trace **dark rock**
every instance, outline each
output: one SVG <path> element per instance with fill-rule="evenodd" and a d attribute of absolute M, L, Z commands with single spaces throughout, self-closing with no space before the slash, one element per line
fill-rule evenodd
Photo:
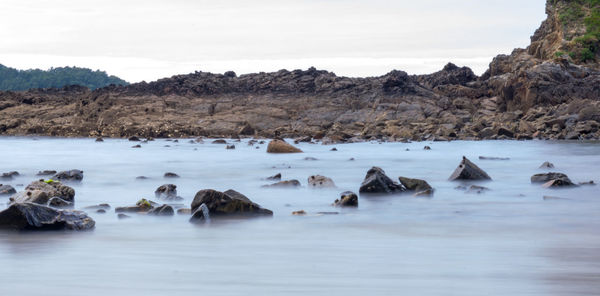
<path fill-rule="evenodd" d="M 97 208 L 96 213 L 102 214 L 106 213 L 106 210 L 104 209 L 98 209 Z"/>
<path fill-rule="evenodd" d="M 500 136 L 505 136 L 509 138 L 513 138 L 515 133 L 505 128 L 499 128 L 497 132 L 497 135 Z"/>
<path fill-rule="evenodd" d="M 431 150 L 431 147 L 429 146 L 424 146 L 423 150 Z"/>
<path fill-rule="evenodd" d="M 554 164 L 547 161 L 545 162 L 538 168 L 543 169 L 551 169 L 555 168 Z"/>
<path fill-rule="evenodd" d="M 65 200 L 59 197 L 53 197 L 48 201 L 48 205 L 52 207 L 61 208 L 73 207 L 73 203 Z"/>
<path fill-rule="evenodd" d="M 33 203 L 45 205 L 48 205 L 52 198 L 57 197 L 69 203 L 74 203 L 75 191 L 74 189 L 59 182 L 53 181 L 35 181 L 28 185 L 23 192 L 18 192 L 10 198 L 12 203 Z M 61 204 L 58 200 L 54 203 Z"/>
<path fill-rule="evenodd" d="M 480 194 L 490 190 L 489 188 L 481 186 L 474 185 L 470 185 L 466 192 L 467 193 L 473 193 Z"/>
<path fill-rule="evenodd" d="M 134 136 L 130 137 L 127 139 L 130 141 L 140 141 L 140 139 L 138 137 Z"/>
<path fill-rule="evenodd" d="M 205 204 L 201 204 L 191 215 L 191 217 L 189 221 L 193 223 L 200 223 L 205 222 L 210 220 L 210 212 L 208 208 Z"/>
<path fill-rule="evenodd" d="M 51 178 L 54 180 L 58 180 L 62 182 L 80 182 L 83 178 L 83 171 L 75 169 L 68 171 L 62 171 L 56 174 Z"/>
<path fill-rule="evenodd" d="M 297 180 L 284 180 L 286 181 L 282 181 L 272 184 L 268 185 L 264 185 L 261 187 L 268 188 L 295 188 L 301 186 L 301 183 Z"/>
<path fill-rule="evenodd" d="M 223 139 L 219 139 L 212 141 L 212 144 L 227 144 L 227 141 Z"/>
<path fill-rule="evenodd" d="M 235 145 L 228 145 L 227 144 L 226 149 L 230 150 L 234 150 L 235 149 Z"/>
<path fill-rule="evenodd" d="M 192 214 L 191 209 L 187 208 L 181 208 L 177 210 L 177 214 L 182 215 L 190 215 Z"/>
<path fill-rule="evenodd" d="M 0 212 L 0 228 L 4 229 L 23 230 L 86 230 L 93 229 L 95 225 L 95 221 L 83 212 L 71 210 L 58 210 L 42 205 L 30 203 L 17 203 L 9 206 L 5 211 Z"/>
<path fill-rule="evenodd" d="M 510 158 L 506 157 L 493 157 L 479 156 L 479 159 L 482 160 L 510 160 Z"/>
<path fill-rule="evenodd" d="M 126 219 L 131 218 L 131 216 L 121 213 L 120 213 L 117 215 L 118 219 L 122 220 L 120 219 Z"/>
<path fill-rule="evenodd" d="M 103 138 L 99 137 L 95 139 L 95 142 L 104 142 Z"/>
<path fill-rule="evenodd" d="M 164 174 L 164 178 L 179 178 L 180 176 L 176 174 L 171 172 L 168 172 Z"/>
<path fill-rule="evenodd" d="M 420 179 L 416 179 L 403 177 L 399 177 L 400 184 L 408 191 L 420 192 L 424 191 L 429 190 L 433 193 L 433 188 L 425 181 Z"/>
<path fill-rule="evenodd" d="M 8 185 L 4 185 L 0 184 L 0 196 L 5 195 L 12 195 L 16 193 L 16 191 L 12 186 Z"/>
<path fill-rule="evenodd" d="M 148 177 L 144 176 L 138 176 L 137 175 L 136 180 L 145 180 L 150 179 Z"/>
<path fill-rule="evenodd" d="M 142 146 L 138 144 L 139 145 L 135 145 L 130 148 L 141 148 Z"/>
<path fill-rule="evenodd" d="M 358 196 L 354 193 L 350 191 L 347 191 L 342 193 L 340 198 L 335 200 L 333 204 L 331 205 L 338 207 L 358 207 Z"/>
<path fill-rule="evenodd" d="M 168 216 L 173 216 L 174 214 L 174 210 L 170 205 L 166 205 L 167 204 L 157 207 L 154 208 L 148 212 L 149 215 Z"/>
<path fill-rule="evenodd" d="M 449 178 L 450 181 L 459 180 L 489 180 L 491 179 L 488 174 L 473 163 L 465 157 L 463 155 L 463 159 L 457 168 Z"/>
<path fill-rule="evenodd" d="M 308 178 L 308 186 L 311 188 L 335 188 L 336 186 L 332 179 L 324 176 L 318 175 L 313 175 Z"/>
<path fill-rule="evenodd" d="M 551 180 L 543 184 L 542 187 L 546 188 L 557 187 L 564 187 L 577 186 L 569 180 L 568 179 L 564 179 L 560 178 L 562 179 L 557 179 Z"/>
<path fill-rule="evenodd" d="M 391 194 L 403 192 L 404 188 L 400 185 L 392 181 L 385 173 L 381 168 L 377 167 L 372 167 L 367 173 L 364 180 L 361 185 L 359 191 L 360 193 L 383 194 Z"/>
<path fill-rule="evenodd" d="M 184 199 L 178 196 L 177 195 L 177 189 L 176 191 L 177 186 L 173 184 L 166 184 L 159 186 L 155 191 L 155 197 L 158 199 L 162 199 L 172 201 L 179 200 Z"/>
<path fill-rule="evenodd" d="M 45 171 L 40 171 L 35 175 L 38 176 L 51 176 L 56 174 L 58 172 L 54 170 L 43 170 Z"/>
<path fill-rule="evenodd" d="M 578 186 L 579 185 L 589 185 L 594 186 L 597 184 L 592 180 L 591 180 L 587 182 L 579 182 Z"/>
<path fill-rule="evenodd" d="M 274 181 L 281 180 L 282 176 L 281 173 L 278 173 L 278 174 L 271 176 L 267 178 L 266 179 L 266 180 L 270 180 Z"/>
<path fill-rule="evenodd" d="M 4 174 L 0 175 L 0 179 L 7 180 L 11 180 L 15 177 L 20 175 L 19 173 L 15 171 L 10 171 L 12 172 L 2 173 Z"/>
<path fill-rule="evenodd" d="M 89 210 L 95 210 L 100 209 L 107 210 L 111 208 L 112 207 L 108 204 L 105 203 L 103 204 L 88 206 L 87 206 L 82 209 Z"/>
<path fill-rule="evenodd" d="M 280 139 L 274 139 L 268 144 L 267 151 L 269 153 L 300 153 L 303 151 L 285 142 L 284 140 Z"/>
<path fill-rule="evenodd" d="M 338 151 L 338 149 L 334 147 L 335 148 L 331 148 L 330 151 Z"/>
<path fill-rule="evenodd" d="M 552 172 L 548 173 L 536 174 L 531 177 L 531 183 L 546 183 L 552 180 L 561 180 L 565 182 L 563 183 L 570 184 L 568 183 L 573 184 L 566 174 L 554 172 Z"/>
<path fill-rule="evenodd" d="M 198 191 L 191 204 L 192 212 L 196 212 L 200 206 L 200 205 L 205 204 L 209 211 L 210 217 L 211 219 L 216 217 L 239 216 L 272 216 L 273 212 L 258 205 L 239 192 L 232 190 L 221 192 L 210 189 Z"/>

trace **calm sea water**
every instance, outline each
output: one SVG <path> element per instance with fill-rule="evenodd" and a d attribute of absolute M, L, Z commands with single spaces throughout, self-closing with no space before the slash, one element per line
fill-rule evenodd
<path fill-rule="evenodd" d="M 267 154 L 265 144 L 256 149 L 241 141 L 233 151 L 217 144 L 192 144 L 180 139 L 179 143 L 157 140 L 132 150 L 133 142 L 115 139 L 96 144 L 92 139 L 0 138 L 0 172 L 17 170 L 23 175 L 8 183 L 22 190 L 17 184 L 27 185 L 39 170 L 82 169 L 85 175 L 83 182 L 76 185 L 76 208 L 108 202 L 113 208 L 105 214 L 89 213 L 96 221 L 96 230 L 82 233 L 58 232 L 32 233 L 0 232 L 0 295 L 405 295 L 598 295 L 600 287 L 600 188 L 593 186 L 554 190 L 530 184 L 530 175 L 544 171 L 537 168 L 543 161 L 551 161 L 574 181 L 600 181 L 600 143 L 532 141 L 497 141 L 414 143 L 366 143 L 329 146 L 306 144 L 297 145 L 306 153 L 282 155 Z M 198 190 L 210 188 L 220 190 L 234 189 L 274 212 L 274 217 L 198 225 L 189 224 L 188 216 L 156 217 L 132 214 L 130 219 L 118 221 L 113 207 L 132 205 L 142 197 L 153 198 L 154 189 L 165 183 L 176 184 L 187 208 Z M 436 190 L 433 198 L 414 198 L 409 195 L 373 198 L 360 197 L 358 209 L 336 209 L 329 205 L 345 190 L 356 191 L 370 166 L 381 166 L 391 178 L 405 176 L 426 179 Z M 492 190 L 482 194 L 469 194 L 454 188 L 461 183 L 446 181 L 464 154 L 489 173 L 494 181 L 478 183 Z M 297 189 L 267 189 L 260 186 L 270 183 L 262 179 L 280 172 L 287 179 L 299 179 L 304 187 Z M 314 173 L 332 177 L 338 188 L 317 190 L 306 187 L 307 178 Z M 479 160 L 478 156 L 511 157 L 508 161 Z M 182 178 L 166 180 L 162 177 L 165 172 L 176 172 Z M 308 216 L 292 216 L 291 211 L 306 210 Z M 564 198 L 559 200 L 543 200 L 544 195 Z M 0 199 L 0 208 L 5 209 L 8 197 Z M 319 215 L 315 213 L 337 211 L 339 215 Z M 151 178 L 144 181 L 134 180 L 140 174 Z M 423 151 L 423 145 L 430 145 L 433 150 Z"/>

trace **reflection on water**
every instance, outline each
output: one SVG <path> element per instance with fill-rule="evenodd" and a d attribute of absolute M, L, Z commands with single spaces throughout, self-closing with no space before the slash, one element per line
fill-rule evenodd
<path fill-rule="evenodd" d="M 272 218 L 230 221 L 199 225 L 189 224 L 187 216 L 159 217 L 132 215 L 132 219 L 118 220 L 113 210 L 105 214 L 88 212 L 97 222 L 94 232 L 0 233 L 0 295 L 102 295 L 106 294 L 157 295 L 321 294 L 334 295 L 591 295 L 600 290 L 600 203 L 597 188 L 592 186 L 561 190 L 543 189 L 528 182 L 543 161 L 551 161 L 574 181 L 600 181 L 600 143 L 530 142 L 503 141 L 361 144 L 336 145 L 338 152 L 329 151 L 331 146 L 300 144 L 305 154 L 271 155 L 241 142 L 232 151 L 216 144 L 168 143 L 161 139 L 144 145 L 142 149 L 130 149 L 131 143 L 124 140 L 108 140 L 99 144 L 90 139 L 0 138 L 1 172 L 16 170 L 23 174 L 8 184 L 28 184 L 39 170 L 81 168 L 85 173 L 84 181 L 76 186 L 76 208 L 107 202 L 114 207 L 134 204 L 141 197 L 152 198 L 155 188 L 165 183 L 175 183 L 187 207 L 199 189 L 237 190 L 275 213 Z M 382 167 L 391 178 L 402 176 L 426 179 L 436 190 L 432 199 L 403 196 L 359 198 L 359 209 L 340 209 L 329 206 L 345 190 L 357 191 L 366 171 L 373 165 Z M 464 154 L 488 172 L 494 181 L 477 183 L 492 190 L 482 194 L 468 194 L 454 188 L 460 184 L 446 181 Z M 331 177 L 339 188 L 316 190 L 304 187 L 290 190 L 263 188 L 265 178 L 280 172 L 287 179 L 298 179 L 305 186 L 308 176 L 318 174 Z M 480 156 L 511 157 L 508 161 L 478 160 Z M 164 180 L 164 172 L 176 172 L 182 178 Z M 292 216 L 290 212 L 303 209 L 308 216 Z M 560 200 L 543 200 L 544 195 L 565 198 Z M 340 215 L 319 215 L 315 213 L 337 211 Z M 149 180 L 134 180 L 139 175 L 148 176 Z M 429 151 L 421 150 L 425 144 L 433 148 Z M 304 157 L 315 157 L 318 161 L 306 161 Z"/>

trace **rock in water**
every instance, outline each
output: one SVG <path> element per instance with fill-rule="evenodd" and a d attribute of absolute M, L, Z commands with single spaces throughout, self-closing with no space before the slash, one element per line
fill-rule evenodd
<path fill-rule="evenodd" d="M 174 214 L 174 209 L 170 206 L 165 204 L 159 207 L 156 207 L 149 211 L 148 213 L 149 215 L 166 216 L 173 216 Z"/>
<path fill-rule="evenodd" d="M 4 185 L 0 184 L 0 196 L 5 195 L 11 195 L 16 193 L 16 191 L 12 186 L 8 185 Z"/>
<path fill-rule="evenodd" d="M 174 200 L 180 200 L 184 199 L 178 196 L 177 195 L 177 189 L 176 191 L 177 186 L 173 184 L 166 184 L 159 186 L 155 191 L 155 196 L 157 199 L 161 199 L 173 201 Z"/>
<path fill-rule="evenodd" d="M 175 173 L 169 172 L 168 172 L 164 174 L 164 178 L 179 178 L 180 176 Z"/>
<path fill-rule="evenodd" d="M 60 230 L 64 229 L 73 230 L 86 230 L 93 229 L 95 225 L 95 221 L 82 211 L 68 210 L 58 210 L 42 205 L 30 203 L 17 203 L 10 206 L 5 210 L 0 213 L 0 228 L 4 229 L 25 230 Z"/>
<path fill-rule="evenodd" d="M 75 169 L 68 171 L 62 171 L 56 174 L 52 177 L 53 180 L 57 180 L 61 181 L 80 182 L 83 178 L 83 171 Z"/>
<path fill-rule="evenodd" d="M 212 144 L 227 144 L 227 141 L 223 139 L 219 139 L 212 141 Z"/>
<path fill-rule="evenodd" d="M 281 139 L 274 139 L 268 144 L 267 151 L 269 153 L 300 153 L 303 151 L 289 144 L 283 140 Z"/>
<path fill-rule="evenodd" d="M 20 175 L 19 173 L 15 171 L 10 171 L 12 172 L 2 173 L 4 174 L 0 175 L 0 179 L 9 180 L 11 180 L 15 177 Z"/>
<path fill-rule="evenodd" d="M 310 188 L 335 188 L 336 186 L 332 179 L 324 176 L 318 175 L 313 175 L 308 178 L 308 184 Z"/>
<path fill-rule="evenodd" d="M 457 168 L 449 178 L 450 181 L 459 180 L 489 180 L 491 179 L 488 174 L 473 163 L 465 157 L 463 155 L 463 159 Z"/>
<path fill-rule="evenodd" d="M 301 184 L 298 180 L 292 179 L 294 180 L 287 180 L 278 182 L 273 184 L 268 185 L 264 185 L 261 187 L 268 188 L 294 188 L 299 187 L 302 185 Z"/>
<path fill-rule="evenodd" d="M 40 171 L 35 175 L 38 176 L 51 176 L 56 174 L 58 172 L 54 170 L 42 170 L 44 171 Z"/>
<path fill-rule="evenodd" d="M 545 162 L 538 168 L 543 169 L 553 169 L 555 168 L 554 164 L 551 163 L 547 161 Z"/>
<path fill-rule="evenodd" d="M 416 179 L 404 177 L 399 177 L 400 184 L 407 190 L 409 191 L 413 191 L 418 192 L 428 190 L 433 188 L 425 181 L 420 179 Z"/>
<path fill-rule="evenodd" d="M 24 191 L 18 193 L 11 197 L 11 203 L 32 203 L 55 206 L 70 206 L 74 203 L 75 191 L 74 189 L 59 182 L 48 180 L 50 181 L 37 181 L 33 182 L 26 187 Z M 51 205 L 50 202 L 51 200 L 54 200 Z"/>
<path fill-rule="evenodd" d="M 385 173 L 381 168 L 377 167 L 372 167 L 367 173 L 364 180 L 360 186 L 359 193 L 384 194 L 391 194 L 403 192 L 405 189 L 400 185 L 392 181 Z"/>
<path fill-rule="evenodd" d="M 342 193 L 340 198 L 335 200 L 333 204 L 331 205 L 338 207 L 358 207 L 358 197 L 355 193 L 350 191 L 347 191 Z"/>
<path fill-rule="evenodd" d="M 568 180 L 562 179 L 553 179 L 555 180 L 551 180 L 543 184 L 542 187 L 546 188 L 559 187 L 563 187 L 578 186 Z"/>
<path fill-rule="evenodd" d="M 281 173 L 279 173 L 277 174 L 266 178 L 266 180 L 276 181 L 281 180 L 282 176 Z"/>
<path fill-rule="evenodd" d="M 575 185 L 571 181 L 566 174 L 554 172 L 548 172 L 550 173 L 546 173 L 536 174 L 531 177 L 531 183 L 546 183 L 553 180 L 559 180 L 563 181 L 563 183 Z"/>
<path fill-rule="evenodd" d="M 202 204 L 205 204 L 209 211 L 211 218 L 220 217 L 233 217 L 272 216 L 273 212 L 258 205 L 239 192 L 232 190 L 222 192 L 210 189 L 198 191 L 191 204 L 191 209 L 194 214 Z"/>

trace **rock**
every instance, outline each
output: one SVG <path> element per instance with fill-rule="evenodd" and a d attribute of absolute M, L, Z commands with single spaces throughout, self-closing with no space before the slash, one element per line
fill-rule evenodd
<path fill-rule="evenodd" d="M 510 160 L 510 158 L 506 157 L 493 157 L 479 156 L 479 159 L 482 160 Z"/>
<path fill-rule="evenodd" d="M 273 184 L 268 185 L 264 185 L 261 187 L 266 188 L 294 188 L 299 187 L 302 185 L 301 184 L 298 180 L 292 179 L 294 180 L 287 180 L 278 182 Z"/>
<path fill-rule="evenodd" d="M 274 139 L 268 144 L 267 151 L 269 153 L 300 153 L 303 151 L 285 142 L 284 140 L 280 139 Z"/>
<path fill-rule="evenodd" d="M 130 141 L 140 141 L 140 139 L 136 136 L 132 136 L 127 139 Z"/>
<path fill-rule="evenodd" d="M 338 151 L 338 149 L 334 147 L 329 150 L 331 151 Z"/>
<path fill-rule="evenodd" d="M 75 169 L 68 171 L 63 171 L 59 172 L 52 177 L 53 180 L 58 180 L 62 182 L 80 182 L 83 178 L 83 171 Z"/>
<path fill-rule="evenodd" d="M 138 176 L 137 175 L 136 180 L 148 180 L 149 178 L 145 176 Z"/>
<path fill-rule="evenodd" d="M 340 213 L 338 212 L 318 212 L 315 214 L 320 215 L 337 215 Z"/>
<path fill-rule="evenodd" d="M 497 134 L 499 136 L 505 136 L 509 138 L 513 138 L 515 133 L 505 128 L 502 128 L 502 127 L 498 129 Z"/>
<path fill-rule="evenodd" d="M 314 157 L 305 157 L 304 160 L 309 161 L 317 161 L 318 159 Z"/>
<path fill-rule="evenodd" d="M 82 209 L 91 210 L 95 210 L 100 209 L 107 210 L 111 208 L 112 207 L 108 204 L 105 203 L 103 204 L 88 206 L 87 206 Z"/>
<path fill-rule="evenodd" d="M 17 193 L 10 198 L 11 203 L 33 203 L 45 205 L 49 205 L 50 200 L 55 197 L 57 197 L 69 203 L 74 203 L 75 191 L 73 188 L 56 181 L 36 181 L 29 184 L 25 189 L 25 191 Z M 62 204 L 60 200 L 55 200 L 54 204 Z"/>
<path fill-rule="evenodd" d="M 571 180 L 565 179 L 555 179 L 547 182 L 542 185 L 543 188 L 560 187 L 564 187 L 577 186 L 570 181 Z"/>
<path fill-rule="evenodd" d="M 282 177 L 281 173 L 279 173 L 277 174 L 266 178 L 266 180 L 269 180 L 274 181 L 281 180 Z"/>
<path fill-rule="evenodd" d="M 552 196 L 543 196 L 543 200 L 568 200 L 570 199 L 558 197 Z"/>
<path fill-rule="evenodd" d="M 210 221 L 210 212 L 206 204 L 201 204 L 191 215 L 191 217 L 189 221 L 192 223 L 199 223 L 206 222 Z"/>
<path fill-rule="evenodd" d="M 164 178 L 180 178 L 180 176 L 175 173 L 169 172 L 168 172 L 164 174 Z"/>
<path fill-rule="evenodd" d="M 239 135 L 243 135 L 250 136 L 255 134 L 255 130 L 251 125 L 247 124 L 245 124 L 240 130 L 238 133 Z"/>
<path fill-rule="evenodd" d="M 7 195 L 12 195 L 16 193 L 16 191 L 12 186 L 8 185 L 4 185 L 0 184 L 0 196 Z"/>
<path fill-rule="evenodd" d="M 121 213 L 120 212 L 117 216 L 119 220 L 131 218 L 131 216 Z"/>
<path fill-rule="evenodd" d="M 554 172 L 549 172 L 551 173 L 546 173 L 536 174 L 531 177 L 531 183 L 546 183 L 552 180 L 561 180 L 568 184 L 568 183 L 573 184 L 566 174 Z"/>
<path fill-rule="evenodd" d="M 403 192 L 404 188 L 400 185 L 392 181 L 385 173 L 381 168 L 377 167 L 372 167 L 367 173 L 364 180 L 361 185 L 359 191 L 360 193 L 375 194 L 391 194 Z"/>
<path fill-rule="evenodd" d="M 177 214 L 182 215 L 190 215 L 192 214 L 191 209 L 187 208 L 181 208 L 177 210 Z"/>
<path fill-rule="evenodd" d="M 174 214 L 174 209 L 169 205 L 163 204 L 165 205 L 159 206 L 161 207 L 156 207 L 152 209 L 148 212 L 149 215 L 166 216 L 173 216 Z"/>
<path fill-rule="evenodd" d="M 11 180 L 15 177 L 20 175 L 19 173 L 15 171 L 10 171 L 12 172 L 2 173 L 4 174 L 0 175 L 0 179 L 7 180 Z"/>
<path fill-rule="evenodd" d="M 65 200 L 59 197 L 53 197 L 48 201 L 48 205 L 52 207 L 59 208 L 63 208 L 72 207 L 73 205 L 73 203 Z"/>
<path fill-rule="evenodd" d="M 554 164 L 547 161 L 545 162 L 541 165 L 540 166 L 539 168 L 542 169 L 551 169 L 555 168 Z"/>
<path fill-rule="evenodd" d="M 463 159 L 457 168 L 449 178 L 450 181 L 459 180 L 489 180 L 491 179 L 488 174 L 473 163 L 465 157 L 463 155 Z"/>
<path fill-rule="evenodd" d="M 171 201 L 182 200 L 184 199 L 178 196 L 177 195 L 177 189 L 176 191 L 177 186 L 173 184 L 166 184 L 159 186 L 155 191 L 155 197 L 158 199 L 162 199 Z"/>
<path fill-rule="evenodd" d="M 433 196 L 433 188 L 429 189 L 428 189 L 421 191 L 419 191 L 413 194 L 413 197 L 429 197 Z"/>
<path fill-rule="evenodd" d="M 591 180 L 587 182 L 579 182 L 578 185 L 589 185 L 594 186 L 596 185 L 594 181 L 592 180 Z"/>
<path fill-rule="evenodd" d="M 135 145 L 130 148 L 141 148 L 142 146 L 138 144 L 139 145 Z"/>
<path fill-rule="evenodd" d="M 244 217 L 257 216 L 272 216 L 273 212 L 258 205 L 239 192 L 232 190 L 221 192 L 210 189 L 206 189 L 197 192 L 191 204 L 191 210 L 195 213 L 202 204 L 206 205 L 210 214 L 210 218 L 238 216 Z"/>
<path fill-rule="evenodd" d="M 153 207 L 153 202 L 150 201 L 146 199 L 142 199 L 137 202 L 135 206 L 123 207 L 119 207 L 115 208 L 115 212 L 118 213 L 142 213 L 150 211 Z"/>
<path fill-rule="evenodd" d="M 358 196 L 354 193 L 350 191 L 347 191 L 342 193 L 339 199 L 336 199 L 332 205 L 338 207 L 358 207 Z"/>
<path fill-rule="evenodd" d="M 103 138 L 99 137 L 95 139 L 95 142 L 104 142 Z"/>
<path fill-rule="evenodd" d="M 303 216 L 307 214 L 304 210 L 300 210 L 298 211 L 294 211 L 293 210 L 292 215 L 299 216 Z"/>
<path fill-rule="evenodd" d="M 42 205 L 31 203 L 16 203 L 11 205 L 5 210 L 0 213 L 0 228 L 4 229 L 23 230 L 86 230 L 93 229 L 95 225 L 95 221 L 82 211 L 68 210 L 58 210 Z"/>
<path fill-rule="evenodd" d="M 423 150 L 431 150 L 431 147 L 429 146 L 424 146 Z"/>
<path fill-rule="evenodd" d="M 336 188 L 335 184 L 332 179 L 324 176 L 318 175 L 313 175 L 308 178 L 308 186 L 311 188 Z"/>
<path fill-rule="evenodd" d="M 106 212 L 106 210 L 104 209 L 98 209 L 97 208 L 96 213 L 101 214 L 107 213 Z"/>
<path fill-rule="evenodd" d="M 44 171 L 40 171 L 35 175 L 38 176 L 51 176 L 56 174 L 58 172 L 54 170 L 42 170 Z"/>
<path fill-rule="evenodd" d="M 227 145 L 226 148 L 228 150 L 234 150 L 235 149 L 235 145 Z"/>
<path fill-rule="evenodd" d="M 470 185 L 466 192 L 467 193 L 473 193 L 480 194 L 490 190 L 489 188 L 481 186 L 474 185 Z"/>
<path fill-rule="evenodd" d="M 223 139 L 219 139 L 212 141 L 212 144 L 227 144 L 227 141 Z"/>
<path fill-rule="evenodd" d="M 400 184 L 408 191 L 420 192 L 429 190 L 433 193 L 433 189 L 426 181 L 419 179 L 415 179 L 403 177 L 399 177 Z"/>

